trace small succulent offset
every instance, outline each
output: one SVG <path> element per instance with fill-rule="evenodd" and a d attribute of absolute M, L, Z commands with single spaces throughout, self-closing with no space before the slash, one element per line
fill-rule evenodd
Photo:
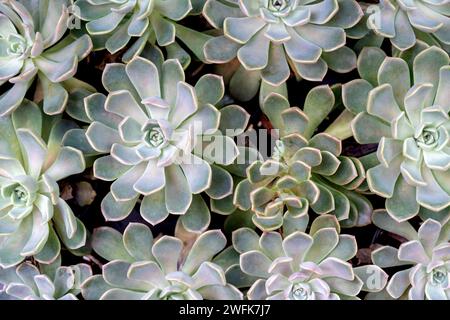
<path fill-rule="evenodd" d="M 77 70 L 78 62 L 88 55 L 92 47 L 92 43 L 88 35 L 84 35 L 76 39 L 70 36 L 62 39 L 68 28 L 70 16 L 68 8 L 72 2 L 68 0 L 49 0 L 37 1 L 1 0 L 0 8 L 0 87 L 6 87 L 5 83 L 9 82 L 13 86 L 0 96 L 0 115 L 7 115 L 20 105 L 33 81 L 37 76 L 43 99 L 43 108 L 46 114 L 59 114 L 63 111 L 67 103 L 69 92 L 81 84 L 73 78 Z"/>
<path fill-rule="evenodd" d="M 386 296 L 386 292 L 392 299 L 427 300 L 450 300 L 450 223 L 442 224 L 432 219 L 427 219 L 416 232 L 409 222 L 397 222 L 384 210 L 376 210 L 373 219 L 374 224 L 380 228 L 399 235 L 407 239 L 407 242 L 402 243 L 398 249 L 391 246 L 384 246 L 372 252 L 372 261 L 382 268 L 401 267 L 407 268 L 395 273 L 391 278 L 384 293 L 371 294 L 371 299 L 378 299 Z"/>
<path fill-rule="evenodd" d="M 221 77 L 213 75 L 204 75 L 194 87 L 184 82 L 184 72 L 179 62 L 171 59 L 162 62 L 162 53 L 155 49 L 156 56 L 155 63 L 140 57 L 135 58 L 127 64 L 111 64 L 106 67 L 103 76 L 103 84 L 110 94 L 106 97 L 101 94 L 94 94 L 85 99 L 86 115 L 91 123 L 85 134 L 88 142 L 98 154 L 108 154 L 95 160 L 93 167 L 95 176 L 100 179 L 112 182 L 111 191 L 102 202 L 102 210 L 106 219 L 116 221 L 126 218 L 143 194 L 140 211 L 143 218 L 154 225 L 166 219 L 169 214 L 182 215 L 183 226 L 192 231 L 202 231 L 208 226 L 210 219 L 209 210 L 199 194 L 211 187 L 212 179 L 212 164 L 231 165 L 238 155 L 238 149 L 233 139 L 222 134 L 219 129 L 221 114 L 214 105 L 220 101 L 223 95 L 224 87 Z M 82 149 L 86 139 L 78 139 L 78 146 Z M 84 135 L 80 130 L 74 130 L 73 135 Z"/>
<path fill-rule="evenodd" d="M 79 8 L 78 13 L 79 17 L 86 22 L 86 30 L 93 38 L 97 48 L 95 49 L 101 49 L 106 48 L 110 53 L 115 53 L 126 47 L 133 38 L 136 39 L 128 50 L 125 56 L 125 60 L 131 60 L 131 58 L 141 53 L 147 43 L 156 44 L 162 47 L 167 47 L 169 55 L 179 53 L 186 54 L 176 42 L 177 31 L 175 21 L 181 20 L 187 16 L 193 8 L 190 0 L 121 0 L 109 1 L 87 0 L 77 0 L 74 5 Z"/>
<path fill-rule="evenodd" d="M 335 95 L 329 86 L 318 86 L 308 94 L 303 110 L 289 107 L 289 102 L 283 97 L 277 94 L 272 94 L 267 97 L 262 108 L 275 128 L 279 129 L 279 139 L 276 144 L 272 157 L 265 161 L 254 162 L 247 170 L 248 178 L 240 182 L 235 193 L 235 202 L 240 209 L 245 210 L 251 209 L 255 214 L 252 222 L 263 231 L 272 231 L 282 227 L 286 235 L 303 228 L 308 221 L 308 212 L 310 208 L 318 214 L 333 213 L 345 227 L 369 225 L 372 206 L 366 198 L 355 191 L 365 179 L 365 172 L 362 164 L 358 159 L 341 155 L 342 148 L 340 139 L 326 132 L 315 133 L 316 129 L 335 107 Z"/>
<path fill-rule="evenodd" d="M 268 299 L 273 300 L 326 300 L 355 299 L 361 291 L 376 292 L 383 290 L 387 280 L 387 274 L 379 267 L 372 265 L 354 267 L 347 261 L 353 258 L 358 250 L 355 238 L 349 235 L 340 235 L 339 224 L 334 216 L 325 215 L 315 219 L 308 234 L 303 229 L 284 237 L 276 232 L 265 232 L 259 237 L 253 230 L 246 228 L 236 230 L 233 234 L 233 247 L 240 255 L 239 265 L 242 273 L 256 279 L 246 294 L 250 300 Z"/>
<path fill-rule="evenodd" d="M 441 46 L 448 49 L 450 44 L 450 2 L 446 0 L 431 1 L 427 0 L 380 0 L 378 4 L 373 4 L 370 8 L 370 15 L 367 21 L 369 28 L 373 30 L 377 35 L 384 37 L 389 38 L 393 46 L 399 50 L 404 51 L 413 47 L 418 39 L 433 45 Z"/>
<path fill-rule="evenodd" d="M 208 0 L 202 13 L 214 28 L 223 30 L 223 35 L 209 40 L 205 45 L 204 52 L 206 61 L 220 64 L 229 62 L 237 57 L 241 65 L 232 78 L 230 84 L 231 93 L 243 101 L 251 99 L 257 92 L 261 81 L 275 87 L 281 86 L 289 77 L 292 70 L 299 79 L 318 81 L 323 79 L 329 68 L 338 72 L 348 72 L 356 67 L 356 54 L 346 46 L 346 35 L 345 30 L 356 25 L 364 13 L 355 0 L 316 0 L 312 1 L 296 0 Z"/>
<path fill-rule="evenodd" d="M 28 262 L 24 262 L 18 266 L 5 269 L 0 269 L 0 284 L 4 285 L 4 289 L 0 291 L 0 300 L 78 300 L 77 296 L 81 293 L 81 284 L 92 275 L 91 267 L 86 264 L 79 264 L 69 267 L 59 266 L 54 270 L 41 273 L 37 267 Z"/>
<path fill-rule="evenodd" d="M 367 170 L 367 182 L 371 191 L 385 198 L 387 210 L 396 221 L 405 221 L 419 214 L 425 217 L 435 214 L 448 212 L 450 204 L 450 191 L 449 187 L 450 177 L 450 120 L 449 116 L 450 106 L 448 91 L 450 87 L 450 60 L 446 52 L 436 47 L 431 47 L 421 52 L 415 57 L 412 69 L 400 58 L 386 58 L 380 49 L 366 48 L 361 54 L 359 64 L 359 72 L 364 79 L 353 81 L 344 86 L 343 99 L 348 109 L 357 115 L 351 124 L 355 139 L 360 143 L 379 143 L 377 154 L 379 164 Z"/>
<path fill-rule="evenodd" d="M 130 223 L 122 235 L 117 231 L 108 227 L 103 227 L 96 230 L 93 236 L 93 248 L 101 256 L 110 262 L 104 265 L 102 275 L 94 275 L 83 284 L 82 291 L 83 297 L 88 300 L 94 299 L 111 300 L 121 299 L 132 300 L 199 300 L 203 299 L 216 300 L 242 300 L 242 293 L 234 287 L 226 283 L 225 274 L 220 266 L 211 261 L 226 246 L 226 239 L 220 230 L 211 230 L 199 235 L 193 243 L 188 248 L 179 238 L 167 236 L 154 240 L 150 229 L 143 224 Z"/>
<path fill-rule="evenodd" d="M 57 182 L 65 177 L 82 172 L 85 168 L 85 162 L 82 152 L 72 147 L 61 147 L 61 143 L 64 133 L 75 127 L 75 123 L 55 117 L 51 118 L 43 116 L 38 106 L 28 100 L 24 100 L 21 106 L 9 116 L 0 118 L 0 266 L 5 268 L 13 266 L 21 262 L 28 257 L 33 256 L 35 260 L 44 263 L 52 263 L 60 255 L 60 241 L 70 250 L 78 249 L 86 244 L 86 230 L 82 222 L 75 217 L 70 207 L 60 196 L 60 190 Z"/>

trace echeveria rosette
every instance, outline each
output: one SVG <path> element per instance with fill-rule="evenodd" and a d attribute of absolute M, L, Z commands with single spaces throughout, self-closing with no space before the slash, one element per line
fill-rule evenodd
<path fill-rule="evenodd" d="M 93 274 L 90 266 L 86 264 L 79 264 L 67 267 L 63 266 L 59 266 L 52 272 L 42 272 L 35 266 L 28 262 L 24 262 L 16 267 L 12 267 L 5 269 L 0 268 L 0 283 L 5 287 L 0 292 L 0 300 L 78 300 L 78 296 L 81 292 L 81 284 Z"/>
<path fill-rule="evenodd" d="M 375 4 L 370 7 L 370 15 L 367 21 L 369 28 L 373 30 L 377 35 L 390 39 L 393 46 L 397 49 L 403 51 L 410 49 L 416 44 L 417 39 L 423 40 L 431 45 L 436 45 L 448 49 L 450 44 L 450 2 L 446 0 L 399 0 L 395 1 L 391 0 L 380 0 L 379 4 Z"/>
<path fill-rule="evenodd" d="M 350 235 L 340 235 L 339 224 L 334 216 L 325 215 L 315 219 L 308 234 L 303 230 L 299 230 L 285 237 L 276 232 L 265 232 L 260 236 L 251 229 L 244 228 L 237 230 L 233 233 L 233 247 L 240 254 L 239 265 L 241 276 L 230 276 L 239 273 L 230 269 L 226 275 L 235 280 L 238 287 L 245 286 L 248 279 L 252 279 L 250 288 L 247 293 L 248 299 L 253 300 L 269 299 L 274 300 L 325 300 L 356 299 L 360 291 L 377 292 L 383 289 L 387 280 L 387 274 L 380 268 L 373 265 L 354 267 L 348 261 L 354 257 L 357 251 L 356 239 Z"/>
<path fill-rule="evenodd" d="M 140 55 L 147 44 L 166 47 L 169 58 L 179 58 L 183 66 L 189 63 L 190 57 L 175 40 L 178 35 L 178 26 L 174 21 L 180 21 L 188 15 L 193 8 L 190 0 L 117 0 L 113 1 L 93 0 L 76 0 L 75 4 L 79 9 L 79 17 L 86 22 L 85 29 L 93 38 L 97 49 L 106 48 L 110 53 L 115 53 L 124 48 L 132 41 L 134 41 L 123 57 L 124 61 L 130 61 L 135 55 Z M 203 6 L 199 3 L 195 4 L 196 13 Z M 188 32 L 187 28 L 181 27 L 182 31 Z"/>
<path fill-rule="evenodd" d="M 403 59 L 386 57 L 379 49 L 371 48 L 362 51 L 359 62 L 359 72 L 364 79 L 355 80 L 344 86 L 343 95 L 344 101 L 349 111 L 357 115 L 351 124 L 355 138 L 360 144 L 379 143 L 377 154 L 378 163 L 367 171 L 367 182 L 371 191 L 385 198 L 387 211 L 398 221 L 405 221 L 419 214 L 424 218 L 448 215 L 450 202 L 450 146 L 449 141 L 450 120 L 448 115 L 450 108 L 448 91 L 450 87 L 450 73 L 449 58 L 446 52 L 436 47 L 431 47 L 421 52 L 415 58 L 411 69 Z M 375 153 L 367 156 L 375 158 Z"/>
<path fill-rule="evenodd" d="M 210 0 L 205 4 L 203 14 L 214 28 L 223 30 L 223 35 L 209 40 L 205 45 L 204 53 L 206 61 L 221 64 L 229 62 L 237 57 L 241 65 L 230 80 L 230 90 L 239 100 L 247 101 L 257 94 L 261 80 L 270 87 L 280 87 L 288 79 L 292 70 L 299 79 L 319 81 L 323 79 L 329 68 L 338 72 L 348 72 L 356 67 L 356 54 L 346 46 L 346 36 L 345 29 L 352 27 L 359 21 L 363 13 L 357 2 L 352 0 L 317 0 L 313 1 L 297 0 L 246 0 L 232 1 Z"/>
<path fill-rule="evenodd" d="M 373 216 L 373 221 L 375 225 L 382 229 L 399 235 L 406 239 L 398 249 L 391 246 L 383 246 L 372 252 L 372 261 L 384 269 L 395 267 L 398 271 L 392 275 L 384 292 L 376 294 L 370 294 L 368 298 L 375 299 L 385 298 L 392 299 L 427 300 L 450 300 L 450 226 L 448 222 L 444 224 L 432 219 L 428 219 L 419 226 L 418 232 L 409 222 L 399 222 L 395 220 L 384 210 L 376 210 Z"/>
<path fill-rule="evenodd" d="M 143 195 L 140 209 L 142 217 L 153 225 L 160 223 L 170 214 L 180 215 L 185 227 L 192 231 L 200 231 L 206 228 L 210 220 L 209 210 L 199 194 L 211 187 L 213 167 L 231 165 L 239 154 L 233 138 L 223 135 L 219 130 L 221 114 L 214 106 L 222 98 L 224 89 L 221 78 L 214 75 L 204 75 L 194 87 L 184 82 L 184 72 L 178 60 L 169 60 L 162 62 L 161 52 L 158 59 L 155 63 L 140 57 L 135 58 L 127 64 L 111 64 L 106 67 L 103 76 L 103 84 L 109 92 L 108 96 L 96 93 L 84 99 L 87 117 L 86 122 L 91 122 L 85 133 L 81 130 L 75 130 L 66 137 L 66 144 L 73 140 L 75 145 L 85 149 L 86 140 L 96 154 L 108 154 L 97 159 L 94 163 L 94 174 L 97 178 L 108 181 L 114 181 L 111 186 L 111 191 L 102 202 L 102 212 L 107 220 L 118 221 L 128 216 L 139 199 Z"/>
<path fill-rule="evenodd" d="M 262 108 L 275 128 L 280 130 L 273 155 L 268 160 L 255 162 L 247 170 L 248 178 L 239 183 L 235 193 L 235 202 L 239 208 L 246 210 L 251 209 L 255 214 L 252 221 L 262 230 L 271 231 L 283 227 L 284 233 L 288 234 L 304 226 L 308 219 L 308 212 L 310 208 L 318 214 L 333 213 L 345 227 L 368 225 L 372 208 L 369 201 L 355 190 L 361 185 L 365 178 L 364 168 L 358 159 L 341 155 L 342 145 L 339 139 L 325 132 L 315 133 L 316 129 L 336 106 L 334 92 L 327 86 L 319 86 L 312 90 L 307 96 L 303 110 L 295 107 L 290 108 L 289 103 L 285 98 L 277 94 L 272 94 L 267 97 Z"/>
<path fill-rule="evenodd" d="M 0 118 L 0 262 L 0 266 L 5 267 L 14 266 L 30 256 L 42 263 L 51 263 L 56 260 L 60 252 L 60 241 L 70 250 L 78 249 L 86 244 L 86 230 L 82 222 L 76 218 L 68 204 L 60 196 L 60 190 L 57 182 L 71 175 L 83 172 L 85 168 L 85 162 L 82 152 L 72 147 L 60 147 L 63 136 L 68 130 L 77 127 L 73 122 L 56 118 L 51 119 L 42 115 L 40 110 L 34 103 L 24 100 L 21 106 L 9 116 Z"/>
<path fill-rule="evenodd" d="M 73 78 L 77 69 L 78 62 L 88 55 L 92 47 L 92 43 L 88 35 L 84 35 L 76 39 L 69 36 L 62 39 L 68 28 L 70 17 L 68 7 L 72 3 L 66 0 L 22 1 L 9 0 L 0 2 L 0 86 L 4 86 L 6 82 L 13 84 L 11 88 L 6 90 L 0 97 L 0 115 L 8 114 L 20 105 L 34 79 L 38 77 L 43 99 L 43 108 L 46 114 L 59 114 L 63 111 L 67 103 L 69 92 L 80 83 Z"/>
<path fill-rule="evenodd" d="M 137 223 L 130 223 L 122 234 L 110 227 L 101 227 L 94 232 L 93 239 L 93 249 L 101 256 L 110 262 L 103 266 L 102 274 L 93 276 L 83 284 L 82 293 L 84 298 L 88 300 L 189 300 L 199 300 L 203 299 L 214 300 L 242 300 L 242 293 L 234 287 L 226 282 L 225 274 L 221 267 L 213 262 L 213 258 L 226 246 L 226 239 L 220 230 L 210 230 L 198 235 L 190 247 L 186 247 L 184 243 L 179 238 L 165 235 L 156 240 L 147 226 Z"/>

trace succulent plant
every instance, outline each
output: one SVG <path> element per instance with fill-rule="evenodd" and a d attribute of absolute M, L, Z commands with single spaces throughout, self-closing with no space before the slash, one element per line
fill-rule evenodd
<path fill-rule="evenodd" d="M 64 133 L 77 126 L 70 121 L 54 117 L 43 116 L 38 106 L 25 99 L 20 106 L 9 116 L 0 117 L 0 266 L 6 268 L 22 262 L 26 257 L 33 256 L 35 260 L 44 263 L 51 263 L 57 258 L 60 252 L 60 240 L 69 250 L 74 250 L 84 246 L 86 239 L 86 230 L 82 222 L 75 217 L 71 209 L 65 201 L 60 198 L 60 191 L 57 182 L 65 177 L 82 172 L 85 168 L 85 162 L 81 151 L 71 147 L 61 147 L 61 143 Z"/>
<path fill-rule="evenodd" d="M 409 222 L 399 222 L 395 220 L 384 210 L 376 210 L 373 216 L 373 221 L 376 226 L 387 231 L 397 234 L 406 239 L 398 249 L 391 246 L 383 246 L 372 252 L 372 261 L 382 268 L 389 268 L 393 267 L 400 268 L 390 279 L 385 292 L 370 295 L 371 299 L 387 298 L 396 299 L 423 300 L 450 300 L 450 294 L 450 223 L 442 224 L 435 220 L 429 219 L 422 223 L 417 232 Z"/>
<path fill-rule="evenodd" d="M 324 215 L 319 217 L 312 223 L 309 233 L 302 229 L 284 237 L 276 232 L 264 232 L 260 237 L 253 230 L 246 228 L 236 230 L 233 234 L 233 247 L 240 254 L 239 265 L 243 274 L 257 280 L 253 282 L 246 296 L 251 300 L 269 299 L 274 300 L 325 300 L 354 299 L 361 291 L 376 292 L 383 290 L 387 280 L 387 274 L 379 267 L 372 265 L 353 267 L 348 261 L 354 257 L 357 251 L 357 245 L 354 237 L 349 235 L 340 235 L 339 223 L 334 216 Z"/>
<path fill-rule="evenodd" d="M 41 273 L 37 267 L 28 262 L 24 262 L 16 267 L 12 267 L 5 269 L 0 268 L 0 283 L 5 286 L 3 291 L 0 290 L 0 300 L 78 300 L 77 296 L 81 293 L 81 285 L 86 279 L 92 275 L 92 269 L 86 264 L 78 264 L 70 267 L 60 266 L 55 269 L 53 273 L 47 272 Z"/>
<path fill-rule="evenodd" d="M 355 300 L 359 299 L 416 300 L 448 300 L 450 291 L 450 0 L 0 0 L 0 300 Z"/>
<path fill-rule="evenodd" d="M 209 299 L 218 300 L 227 299 L 231 300 L 242 299 L 242 293 L 234 287 L 226 283 L 224 271 L 211 260 L 226 246 L 226 237 L 218 230 L 211 230 L 197 236 L 195 240 L 191 246 L 186 246 L 179 238 L 167 236 L 154 240 L 150 229 L 143 224 L 130 223 L 123 234 L 109 227 L 101 227 L 94 232 L 93 239 L 93 248 L 101 256 L 110 262 L 104 265 L 102 275 L 95 275 L 85 282 L 82 289 L 83 297 L 88 300 L 94 299 L 113 300 L 117 299 L 138 300 L 194 300 Z"/>
<path fill-rule="evenodd" d="M 10 113 L 20 105 L 34 79 L 38 78 L 43 98 L 43 108 L 46 114 L 58 114 L 63 111 L 67 103 L 69 91 L 84 84 L 73 78 L 77 68 L 78 62 L 88 55 L 92 47 L 92 43 L 88 35 L 84 35 L 78 38 L 68 36 L 62 39 L 68 29 L 69 13 L 68 7 L 72 3 L 68 0 L 19 1 L 13 0 L 2 0 L 0 4 L 0 88 L 7 90 L 0 97 L 0 115 L 2 116 Z M 13 86 L 6 88 L 8 82 Z"/>
<path fill-rule="evenodd" d="M 110 53 L 115 53 L 124 48 L 132 41 L 132 45 L 127 50 L 123 57 L 127 62 L 137 55 L 140 55 L 146 46 L 158 45 L 166 48 L 169 58 L 178 58 L 184 67 L 190 62 L 190 56 L 176 41 L 176 36 L 184 39 L 185 33 L 189 39 L 188 29 L 177 25 L 174 21 L 180 21 L 195 9 L 193 13 L 197 13 L 202 7 L 202 1 L 195 1 L 195 5 L 189 0 L 125 0 L 109 1 L 87 0 L 77 0 L 74 5 L 79 8 L 78 13 L 79 18 L 86 21 L 85 30 L 93 37 L 96 49 L 106 48 Z"/>
<path fill-rule="evenodd" d="M 430 44 L 440 45 L 447 48 L 450 43 L 450 4 L 447 0 L 440 1 L 418 0 L 400 0 L 396 1 L 388 0 L 380 0 L 378 4 L 373 4 L 370 11 L 370 15 L 367 21 L 369 28 L 378 35 L 389 39 L 394 47 L 402 51 L 409 49 L 415 45 L 418 38 Z"/>
<path fill-rule="evenodd" d="M 285 98 L 277 94 L 272 94 L 267 97 L 262 107 L 274 127 L 280 131 L 272 157 L 265 161 L 257 161 L 250 166 L 247 171 L 248 178 L 240 182 L 235 193 L 235 202 L 240 209 L 254 211 L 253 221 L 261 230 L 270 231 L 283 227 L 285 235 L 302 228 L 308 220 L 308 212 L 310 208 L 318 214 L 333 213 L 346 226 L 365 225 L 370 223 L 371 203 L 363 196 L 354 191 L 365 180 L 365 170 L 358 159 L 341 155 L 342 150 L 341 141 L 326 131 L 315 134 L 316 129 L 335 107 L 335 95 L 329 86 L 319 86 L 312 90 L 307 96 L 303 110 L 296 107 L 290 108 L 289 103 Z"/>
<path fill-rule="evenodd" d="M 238 150 L 233 138 L 222 134 L 219 128 L 221 113 L 214 105 L 222 98 L 224 89 L 221 78 L 214 75 L 204 75 L 194 87 L 184 82 L 184 72 L 178 60 L 169 60 L 162 62 L 162 53 L 155 49 L 155 54 L 160 58 L 154 63 L 144 58 L 136 57 L 126 65 L 120 64 L 111 64 L 106 67 L 103 76 L 103 84 L 109 92 L 107 97 L 101 94 L 93 94 L 85 99 L 86 114 L 90 123 L 83 139 L 84 131 L 76 130 L 67 136 L 67 141 L 71 140 L 82 149 L 87 141 L 98 154 L 108 154 L 97 159 L 93 166 L 95 176 L 100 179 L 112 182 L 111 191 L 102 202 L 102 211 L 106 219 L 116 221 L 121 220 L 128 216 L 142 194 L 140 210 L 142 217 L 153 225 L 160 223 L 170 214 L 182 215 L 183 225 L 191 231 L 202 231 L 208 226 L 210 219 L 209 210 L 199 194 L 212 186 L 213 169 L 219 180 L 224 176 L 216 173 L 220 169 L 212 164 L 224 166 L 231 165 L 238 156 Z"/>
<path fill-rule="evenodd" d="M 223 31 L 223 35 L 213 38 L 206 42 L 204 50 L 205 57 L 208 62 L 223 64 L 237 58 L 241 64 L 230 81 L 230 91 L 239 99 L 245 101 L 255 96 L 262 80 L 270 86 L 278 87 L 285 83 L 292 70 L 298 78 L 314 81 L 321 81 L 329 68 L 338 72 L 348 72 L 356 67 L 356 54 L 346 46 L 346 36 L 345 29 L 352 27 L 359 21 L 363 13 L 357 2 L 353 0 L 317 0 L 311 1 L 289 0 L 208 0 L 204 7 L 203 14 L 212 26 Z"/>
<path fill-rule="evenodd" d="M 411 69 L 403 59 L 386 57 L 381 50 L 374 48 L 364 48 L 359 60 L 359 72 L 363 79 L 353 81 L 345 85 L 343 91 L 343 100 L 349 111 L 357 115 L 351 124 L 355 138 L 360 144 L 379 143 L 377 153 L 368 156 L 377 157 L 378 161 L 367 172 L 367 182 L 371 191 L 385 198 L 387 210 L 396 221 L 405 221 L 419 214 L 425 217 L 435 214 L 448 215 L 450 202 L 449 176 L 450 160 L 450 151 L 449 136 L 450 130 L 448 89 L 450 85 L 450 60 L 446 52 L 436 47 L 431 47 L 421 52 L 415 58 Z"/>

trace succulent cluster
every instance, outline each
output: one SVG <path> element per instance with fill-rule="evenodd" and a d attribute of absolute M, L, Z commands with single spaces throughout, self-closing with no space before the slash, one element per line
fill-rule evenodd
<path fill-rule="evenodd" d="M 331 0 L 0 0 L 0 300 L 350 300 L 369 299 L 450 300 L 450 32 L 450 2 L 446 0 L 383 0 L 377 1 Z"/>

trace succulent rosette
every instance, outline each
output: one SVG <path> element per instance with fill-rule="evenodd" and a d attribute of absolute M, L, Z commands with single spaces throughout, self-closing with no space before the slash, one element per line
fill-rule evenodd
<path fill-rule="evenodd" d="M 124 61 L 129 61 L 134 57 L 141 54 L 147 45 L 157 45 L 161 47 L 165 47 L 169 58 L 178 58 L 184 67 L 190 62 L 190 56 L 176 41 L 177 37 L 190 39 L 190 34 L 188 29 L 182 26 L 178 26 L 175 22 L 184 19 L 194 9 L 193 13 L 197 13 L 202 7 L 202 1 L 197 1 L 193 4 L 190 0 L 116 0 L 112 1 L 96 0 L 76 0 L 75 4 L 79 18 L 86 22 L 85 29 L 93 38 L 96 49 L 106 48 L 110 53 L 115 53 L 132 43 L 127 50 L 123 57 Z"/>
<path fill-rule="evenodd" d="M 77 296 L 81 293 L 81 284 L 92 275 L 91 267 L 86 264 L 79 264 L 67 267 L 58 265 L 55 269 L 46 270 L 42 272 L 35 266 L 28 262 L 24 262 L 16 267 L 12 267 L 5 269 L 0 269 L 0 284 L 4 285 L 4 289 L 0 291 L 0 300 L 78 300 Z"/>
<path fill-rule="evenodd" d="M 369 295 L 371 299 L 383 298 L 393 299 L 426 300 L 450 300 L 450 294 L 450 226 L 449 222 L 442 224 L 434 219 L 428 219 L 419 227 L 418 231 L 408 222 L 399 222 L 395 220 L 384 210 L 376 210 L 373 216 L 373 221 L 375 225 L 384 230 L 397 234 L 406 239 L 398 249 L 391 246 L 383 246 L 372 252 L 372 259 L 374 263 L 382 268 L 396 268 L 401 270 L 393 274 L 383 292 Z"/>
<path fill-rule="evenodd" d="M 61 147 L 61 143 L 64 133 L 77 126 L 70 121 L 45 117 L 34 103 L 25 99 L 21 106 L 9 116 L 0 118 L 0 255 L 0 266 L 5 268 L 13 266 L 21 262 L 26 258 L 31 256 L 36 260 L 42 263 L 51 263 L 59 256 L 61 246 L 60 241 L 70 250 L 78 249 L 86 244 L 86 230 L 82 222 L 76 218 L 68 204 L 60 197 L 60 190 L 57 182 L 71 175 L 83 172 L 85 168 L 85 162 L 82 152 L 72 147 Z"/>
<path fill-rule="evenodd" d="M 205 43 L 204 56 L 207 62 L 222 64 L 237 58 L 240 64 L 230 81 L 230 91 L 240 100 L 245 101 L 255 97 L 262 79 L 264 84 L 274 87 L 282 86 L 289 77 L 292 70 L 299 79 L 318 81 L 323 79 L 329 68 L 342 73 L 350 71 L 356 67 L 356 54 L 346 46 L 346 35 L 345 30 L 357 24 L 363 13 L 357 2 L 352 0 L 318 0 L 314 1 L 292 0 L 241 0 L 237 1 L 209 0 L 204 6 L 203 14 L 212 26 L 223 31 L 223 35 L 215 37 Z"/>
<path fill-rule="evenodd" d="M 88 55 L 92 47 L 92 42 L 87 34 L 77 38 L 69 36 L 63 38 L 68 28 L 70 16 L 68 8 L 72 2 L 65 0 L 24 1 L 7 0 L 0 2 L 0 88 L 3 93 L 0 97 L 0 115 L 7 115 L 20 105 L 35 78 L 39 79 L 39 85 L 43 99 L 43 108 L 46 114 L 58 114 L 63 112 L 68 100 L 69 92 L 83 84 L 73 78 L 77 70 L 78 62 Z M 5 86 L 9 81 L 11 88 Z"/>
<path fill-rule="evenodd" d="M 449 134 L 450 130 L 448 89 L 450 85 L 450 73 L 449 58 L 446 52 L 436 47 L 432 47 L 420 52 L 415 58 L 411 69 L 403 59 L 386 57 L 381 50 L 373 48 L 364 49 L 359 59 L 359 72 L 363 79 L 352 81 L 344 86 L 343 99 L 349 111 L 357 115 L 351 124 L 355 138 L 360 144 L 379 143 L 377 152 L 367 157 L 377 157 L 378 161 L 367 172 L 367 182 L 371 191 L 385 198 L 387 210 L 396 221 L 405 221 L 419 214 L 424 217 L 442 215 L 448 215 L 450 200 L 450 191 L 448 186 L 450 162 Z"/>
<path fill-rule="evenodd" d="M 235 280 L 238 287 L 245 287 L 249 277 L 252 284 L 247 293 L 248 300 L 328 300 L 355 299 L 361 291 L 378 292 L 384 288 L 387 280 L 387 274 L 380 268 L 374 265 L 369 265 L 354 267 L 348 261 L 354 257 L 357 251 L 357 245 L 354 237 L 349 235 L 341 235 L 339 224 L 334 216 L 324 215 L 317 218 L 312 224 L 308 234 L 303 230 L 299 230 L 285 237 L 276 232 L 265 232 L 260 236 L 252 230 L 247 228 L 236 230 L 233 234 L 233 247 L 240 254 L 239 265 L 231 268 L 227 271 L 227 277 Z"/>
<path fill-rule="evenodd" d="M 333 91 L 327 86 L 318 86 L 308 94 L 303 110 L 296 107 L 291 108 L 285 98 L 277 94 L 272 94 L 267 97 L 262 108 L 275 128 L 279 130 L 279 136 L 272 157 L 265 161 L 256 161 L 247 170 L 248 178 L 240 182 L 235 193 L 235 202 L 240 209 L 245 210 L 251 209 L 254 213 L 253 222 L 263 231 L 271 231 L 283 227 L 284 233 L 288 234 L 304 226 L 310 208 L 318 214 L 333 213 L 344 226 L 360 226 L 369 224 L 372 207 L 369 201 L 355 190 L 361 185 L 365 178 L 365 172 L 362 164 L 358 159 L 341 155 L 342 149 L 341 140 L 326 132 L 315 133 L 317 127 L 321 124 L 336 105 Z"/>
<path fill-rule="evenodd" d="M 226 283 L 225 274 L 221 267 L 213 262 L 213 258 L 226 246 L 226 239 L 220 230 L 211 230 L 196 236 L 194 241 L 187 247 L 178 237 L 164 236 L 156 240 L 147 226 L 137 223 L 130 223 L 122 235 L 112 228 L 104 227 L 97 229 L 93 236 L 93 248 L 101 256 L 110 262 L 103 266 L 102 275 L 96 275 L 87 280 L 83 285 L 82 290 L 83 297 L 88 300 L 123 300 L 200 300 L 204 299 L 213 300 L 242 300 L 242 293 L 233 286 Z"/>
<path fill-rule="evenodd" d="M 102 202 L 102 212 L 107 220 L 118 221 L 128 216 L 142 195 L 143 196 L 140 208 L 141 216 L 153 225 L 160 223 L 170 214 L 180 215 L 185 227 L 192 231 L 202 231 L 209 225 L 210 213 L 205 203 L 199 194 L 211 187 L 213 175 L 222 177 L 219 166 L 231 165 L 237 157 L 239 151 L 232 137 L 226 136 L 219 130 L 221 113 L 214 105 L 222 99 L 224 87 L 221 78 L 214 75 L 204 75 L 194 87 L 184 82 L 184 72 L 178 60 L 169 60 L 162 62 L 162 53 L 158 50 L 154 50 L 159 59 L 154 62 L 137 56 L 126 65 L 122 64 L 111 64 L 106 67 L 103 76 L 103 83 L 109 94 L 105 96 L 101 94 L 93 94 L 85 99 L 86 122 L 91 122 L 87 130 L 73 130 L 66 138 L 66 144 L 73 144 L 85 151 L 104 155 L 94 161 L 93 168 L 95 177 L 108 181 L 114 181 L 111 186 L 111 191 Z M 231 190 L 222 190 L 218 197 L 225 197 Z M 231 177 L 227 175 L 224 179 L 230 184 Z M 86 144 L 92 147 L 92 151 L 87 150 Z"/>
<path fill-rule="evenodd" d="M 446 0 L 439 0 L 435 1 L 425 0 L 380 0 L 378 4 L 374 4 L 369 7 L 370 15 L 367 20 L 369 28 L 376 34 L 389 39 L 394 47 L 402 51 L 409 49 L 416 44 L 417 38 L 432 45 L 437 45 L 446 48 L 450 45 L 450 2 Z"/>

